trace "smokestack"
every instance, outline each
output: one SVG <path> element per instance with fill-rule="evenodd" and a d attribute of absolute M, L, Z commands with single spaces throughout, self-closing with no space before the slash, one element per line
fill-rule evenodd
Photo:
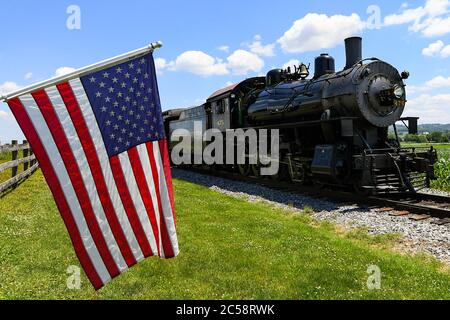
<path fill-rule="evenodd" d="M 352 37 L 345 39 L 346 57 L 346 65 L 345 69 L 351 68 L 353 65 L 362 60 L 362 38 L 360 37 Z"/>

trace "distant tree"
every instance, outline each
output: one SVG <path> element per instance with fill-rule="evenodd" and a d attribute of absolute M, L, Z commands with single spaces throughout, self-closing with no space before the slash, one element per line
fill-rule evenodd
<path fill-rule="evenodd" d="M 442 141 L 443 133 L 441 132 L 433 132 L 428 135 L 427 134 L 427 139 L 431 142 L 435 142 L 440 143 Z"/>
<path fill-rule="evenodd" d="M 419 136 L 415 134 L 406 134 L 404 137 L 404 141 L 407 142 L 419 142 Z"/>
<path fill-rule="evenodd" d="M 388 134 L 388 139 L 391 140 L 395 140 L 396 138 L 395 134 L 391 132 Z"/>
<path fill-rule="evenodd" d="M 418 138 L 418 142 L 421 143 L 427 143 L 428 141 L 427 137 L 424 135 L 419 135 Z"/>

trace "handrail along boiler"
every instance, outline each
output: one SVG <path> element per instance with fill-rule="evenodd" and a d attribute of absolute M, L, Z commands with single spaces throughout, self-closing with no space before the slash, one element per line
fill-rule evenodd
<path fill-rule="evenodd" d="M 269 71 L 266 77 L 251 78 L 215 92 L 203 105 L 194 108 L 169 110 L 164 113 L 167 133 L 169 137 L 175 129 L 182 128 L 193 132 L 193 121 L 202 121 L 203 130 L 215 128 L 224 132 L 228 129 L 245 128 L 280 129 L 280 178 L 288 178 L 297 183 L 312 183 L 320 185 L 333 185 L 353 187 L 359 192 L 376 194 L 399 192 L 415 192 L 429 185 L 434 176 L 433 166 L 437 159 L 436 149 L 401 148 L 396 127 L 397 122 L 402 121 L 408 128 L 410 133 L 417 133 L 417 117 L 402 118 L 406 102 L 405 80 L 410 76 L 406 71 L 401 73 L 390 64 L 377 58 L 362 59 L 362 40 L 359 36 L 345 39 L 346 63 L 344 70 L 336 72 L 334 58 L 327 54 L 322 54 L 316 58 L 314 75 L 309 79 L 309 67 L 304 64 L 283 70 L 277 69 Z M 253 174 L 258 175 L 259 165 L 235 165 L 243 175 Z M 396 139 L 389 139 L 388 130 L 391 125 L 394 129 Z"/>

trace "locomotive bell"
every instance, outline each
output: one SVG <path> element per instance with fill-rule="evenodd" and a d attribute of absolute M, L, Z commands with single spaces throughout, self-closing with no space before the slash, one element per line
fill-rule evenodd
<path fill-rule="evenodd" d="M 309 70 L 307 66 L 303 63 L 302 63 L 299 68 L 299 74 L 301 79 L 304 79 L 308 77 L 310 73 L 309 74 Z"/>

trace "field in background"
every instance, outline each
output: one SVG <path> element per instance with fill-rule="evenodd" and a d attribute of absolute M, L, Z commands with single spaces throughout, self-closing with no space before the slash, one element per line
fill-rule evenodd
<path fill-rule="evenodd" d="M 431 187 L 437 189 L 446 191 L 450 191 L 450 144 L 440 144 L 426 143 L 422 144 L 412 143 L 402 143 L 402 147 L 428 147 L 433 146 L 438 152 L 439 161 L 435 166 L 436 175 L 438 179 L 436 181 L 432 181 Z"/>
<path fill-rule="evenodd" d="M 443 265 L 430 258 L 403 256 L 390 250 L 396 236 L 369 236 L 364 230 L 346 233 L 331 224 L 314 222 L 306 213 L 292 213 L 260 203 L 250 203 L 212 191 L 204 187 L 178 180 L 174 181 L 178 228 L 181 253 L 178 258 L 171 260 L 148 259 L 112 282 L 97 293 L 92 289 L 83 273 L 81 290 L 67 290 L 67 267 L 79 264 L 66 231 L 40 169 L 31 178 L 0 200 L 0 299 L 263 299 L 450 299 L 450 274 Z M 368 268 L 371 264 L 379 266 L 382 273 L 380 290 L 367 289 Z"/>
<path fill-rule="evenodd" d="M 0 172 L 0 183 L 3 182 L 4 182 L 10 178 L 11 178 L 12 174 L 11 168 L 2 172 Z M 6 162 L 11 161 L 12 157 L 11 153 L 10 152 L 6 152 L 4 153 L 0 153 L 0 164 Z"/>

